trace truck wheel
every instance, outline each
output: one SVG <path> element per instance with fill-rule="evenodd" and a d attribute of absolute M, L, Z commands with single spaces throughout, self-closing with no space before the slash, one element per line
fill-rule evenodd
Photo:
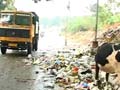
<path fill-rule="evenodd" d="M 2 54 L 6 54 L 7 48 L 5 47 L 1 47 L 1 52 Z"/>
<path fill-rule="evenodd" d="M 32 46 L 29 42 L 27 49 L 27 55 L 31 54 L 32 50 Z"/>

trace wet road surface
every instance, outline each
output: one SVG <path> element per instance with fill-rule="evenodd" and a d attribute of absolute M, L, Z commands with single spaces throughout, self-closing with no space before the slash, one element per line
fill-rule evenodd
<path fill-rule="evenodd" d="M 28 58 L 25 56 L 25 52 L 9 52 L 8 54 L 8 51 L 6 55 L 1 55 L 0 53 L 0 90 L 62 90 L 57 87 L 56 89 L 44 88 L 43 76 L 45 75 L 43 71 L 41 70 L 40 69 L 38 65 L 27 65 L 24 63 L 23 62 L 25 58 Z M 39 73 L 36 73 L 37 72 Z"/>

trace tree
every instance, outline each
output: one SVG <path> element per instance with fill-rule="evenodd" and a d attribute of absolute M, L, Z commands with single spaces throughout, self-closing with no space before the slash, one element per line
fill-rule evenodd
<path fill-rule="evenodd" d="M 15 0 L 0 0 L 0 11 L 3 10 L 11 10 L 15 9 L 14 5 L 13 5 Z"/>
<path fill-rule="evenodd" d="M 99 16 L 98 14 L 99 22 L 99 26 L 102 26 L 106 24 L 112 24 L 116 22 L 120 22 L 120 18 L 119 20 L 120 16 L 120 13 L 119 15 L 120 11 L 117 9 L 120 8 L 120 1 L 118 0 L 107 0 L 107 3 L 102 4 L 104 5 L 99 5 Z M 93 15 L 97 14 L 96 13 L 96 4 L 94 4 L 90 7 L 90 11 L 93 12 Z M 117 19 L 116 17 L 117 15 Z"/>
<path fill-rule="evenodd" d="M 104 4 L 103 6 L 100 6 L 99 9 L 99 21 L 102 25 L 107 24 L 109 20 L 112 16 L 113 15 L 111 11 L 109 10 L 111 9 L 106 8 Z"/>
<path fill-rule="evenodd" d="M 0 10 L 3 10 L 6 6 L 6 2 L 5 2 L 2 0 L 0 0 Z"/>

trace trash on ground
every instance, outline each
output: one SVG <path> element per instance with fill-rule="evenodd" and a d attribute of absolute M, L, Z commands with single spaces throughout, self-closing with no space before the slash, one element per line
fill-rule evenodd
<path fill-rule="evenodd" d="M 69 50 L 64 49 L 56 53 L 51 55 L 46 52 L 42 53 L 43 54 L 37 57 L 37 58 L 33 56 L 29 56 L 29 58 L 24 60 L 23 62 L 27 65 L 28 64 L 34 65 L 38 65 L 40 70 L 41 70 L 46 74 L 44 75 L 43 76 L 44 88 L 54 88 L 56 84 L 57 85 L 67 90 L 67 89 L 74 90 L 101 90 L 96 86 L 94 84 L 95 80 L 94 75 L 95 77 L 95 68 L 94 55 L 93 57 L 90 53 L 90 49 L 81 50 L 80 48 L 76 49 L 67 49 Z M 100 80 L 103 81 L 103 76 L 105 76 L 101 73 L 100 73 L 101 75 Z M 102 86 L 102 89 L 103 90 L 104 87 L 103 86 L 106 86 L 104 82 L 103 82 L 101 86 Z M 39 75 L 41 73 L 38 71 L 34 71 L 36 72 L 34 73 Z"/>

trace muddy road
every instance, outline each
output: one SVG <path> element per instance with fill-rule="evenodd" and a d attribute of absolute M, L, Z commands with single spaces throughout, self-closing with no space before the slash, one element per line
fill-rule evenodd
<path fill-rule="evenodd" d="M 25 56 L 25 52 L 18 52 L 14 51 L 16 52 L 7 52 L 7 54 L 5 55 L 1 55 L 0 53 L 0 90 L 62 90 L 58 88 L 59 87 L 53 89 L 49 88 L 44 88 L 43 76 L 45 75 L 43 71 L 40 69 L 38 65 L 26 65 L 24 62 L 24 61 L 27 57 Z"/>
<path fill-rule="evenodd" d="M 36 81 L 37 76 L 35 76 L 35 67 L 31 66 L 27 66 L 21 61 L 25 58 L 27 57 L 22 53 L 11 52 L 13 53 L 8 53 L 5 55 L 1 55 L 0 53 L 0 90 L 40 90 L 38 89 L 34 89 L 34 85 Z"/>

